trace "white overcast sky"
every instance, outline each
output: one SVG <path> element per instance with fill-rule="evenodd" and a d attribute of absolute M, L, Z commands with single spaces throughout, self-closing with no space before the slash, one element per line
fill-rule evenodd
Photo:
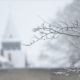
<path fill-rule="evenodd" d="M 56 13 L 59 11 L 63 11 L 63 10 L 66 6 L 72 2 L 72 0 L 0 0 L 0 41 L 2 38 L 2 36 L 4 33 L 6 26 L 7 23 L 6 23 L 8 19 L 8 14 L 11 13 L 11 15 L 13 18 L 14 24 L 15 22 L 16 29 L 18 32 L 20 36 L 23 43 L 26 43 L 31 40 L 32 34 L 32 28 L 33 28 L 41 24 L 42 22 L 42 21 L 39 17 L 39 16 L 43 18 L 47 21 L 52 20 L 56 18 Z M 37 56 L 41 47 L 41 45 L 39 45 L 39 43 L 35 45 L 34 45 L 31 47 L 26 47 L 26 50 L 28 50 L 27 53 L 29 57 L 29 59 L 32 59 L 32 61 L 38 57 L 35 56 Z"/>

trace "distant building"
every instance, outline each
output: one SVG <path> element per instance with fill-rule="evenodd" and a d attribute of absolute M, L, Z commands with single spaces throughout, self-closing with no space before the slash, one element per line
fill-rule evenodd
<path fill-rule="evenodd" d="M 14 68 L 24 68 L 25 66 L 25 56 L 23 52 L 22 51 L 21 42 L 18 35 L 16 31 L 15 24 L 12 22 L 15 22 L 11 20 L 13 20 L 11 16 L 10 16 L 8 20 L 7 24 L 3 37 L 1 44 L 1 50 L 2 48 L 1 53 L 1 55 L 5 57 L 12 65 Z"/>

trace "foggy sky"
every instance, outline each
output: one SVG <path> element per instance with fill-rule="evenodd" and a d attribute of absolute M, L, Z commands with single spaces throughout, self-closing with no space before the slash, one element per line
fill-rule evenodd
<path fill-rule="evenodd" d="M 58 11 L 62 12 L 65 7 L 69 4 L 72 3 L 72 0 L 37 0 L 39 1 L 35 0 L 19 0 L 15 1 L 11 0 L 4 1 L 6 0 L 1 1 L 3 0 L 0 0 L 0 40 L 1 42 L 2 37 L 5 32 L 4 33 L 6 26 L 9 15 L 10 13 L 13 18 L 13 20 L 15 24 L 16 29 L 18 32 L 20 36 L 22 43 L 27 43 L 32 40 L 32 36 L 33 32 L 32 33 L 32 28 L 36 27 L 42 23 L 43 21 L 39 18 L 41 17 L 47 21 L 50 21 L 55 19 L 56 17 L 57 12 L 60 12 Z M 27 47 L 23 46 L 23 48 L 24 48 L 26 52 L 25 52 L 27 55 L 30 61 L 32 61 L 36 62 L 38 57 L 36 56 L 38 56 L 41 49 L 42 48 L 43 48 L 42 44 L 45 42 L 42 41 L 40 42 L 39 42 L 30 47 Z"/>

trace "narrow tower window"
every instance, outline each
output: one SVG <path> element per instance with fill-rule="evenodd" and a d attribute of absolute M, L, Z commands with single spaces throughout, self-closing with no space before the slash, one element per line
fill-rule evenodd
<path fill-rule="evenodd" d="M 5 51 L 1 50 L 1 56 L 4 56 L 4 52 Z"/>
<path fill-rule="evenodd" d="M 9 52 L 8 56 L 8 60 L 11 61 L 11 54 Z"/>

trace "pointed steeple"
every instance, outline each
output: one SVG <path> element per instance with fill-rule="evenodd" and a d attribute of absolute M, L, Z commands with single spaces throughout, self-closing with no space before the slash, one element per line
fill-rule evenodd
<path fill-rule="evenodd" d="M 16 30 L 15 23 L 13 17 L 12 18 L 11 13 L 8 18 L 7 23 L 3 37 L 3 41 L 20 41 L 19 35 L 18 34 Z"/>

